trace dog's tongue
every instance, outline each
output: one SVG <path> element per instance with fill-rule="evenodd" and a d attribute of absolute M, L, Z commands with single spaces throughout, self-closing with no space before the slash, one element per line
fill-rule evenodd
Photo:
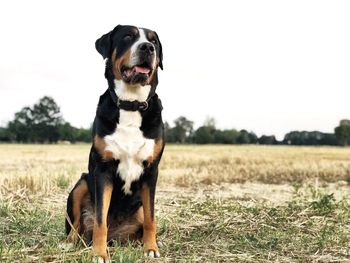
<path fill-rule="evenodd" d="M 136 67 L 134 68 L 137 73 L 148 74 L 150 71 L 150 69 L 148 68 L 138 66 L 134 66 Z"/>

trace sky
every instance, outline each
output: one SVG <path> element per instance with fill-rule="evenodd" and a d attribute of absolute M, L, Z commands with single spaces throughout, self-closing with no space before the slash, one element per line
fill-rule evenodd
<path fill-rule="evenodd" d="M 78 127 L 89 127 L 93 120 L 99 96 L 106 90 L 107 84 L 104 78 L 104 61 L 94 48 L 95 40 L 119 24 L 125 24 L 148 28 L 157 32 L 163 45 L 163 58 L 164 71 L 159 72 L 159 84 L 157 90 L 163 105 L 163 119 L 172 124 L 173 120 L 182 115 L 195 122 L 195 127 L 201 126 L 207 117 L 215 118 L 217 127 L 223 129 L 245 129 L 256 132 L 259 136 L 263 134 L 275 134 L 280 139 L 291 130 L 317 130 L 330 133 L 342 118 L 350 118 L 350 1 L 281 1 L 152 1 L 64 1 L 23 1 L 13 0 L 0 2 L 0 126 L 6 125 L 22 107 L 32 105 L 45 95 L 52 96 L 60 107 L 65 120 Z"/>

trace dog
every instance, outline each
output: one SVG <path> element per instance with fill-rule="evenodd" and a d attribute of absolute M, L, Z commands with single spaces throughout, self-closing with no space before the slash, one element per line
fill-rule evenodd
<path fill-rule="evenodd" d="M 106 61 L 105 76 L 108 83 L 108 89 L 100 96 L 92 129 L 93 141 L 89 156 L 88 173 L 83 173 L 80 179 L 69 194 L 67 203 L 66 233 L 68 242 L 75 242 L 80 238 L 92 246 L 94 257 L 99 262 L 109 262 L 107 243 L 114 240 L 123 241 L 143 238 L 144 255 L 151 257 L 160 257 L 156 236 L 156 221 L 154 211 L 154 202 L 159 163 L 165 146 L 164 133 L 164 127 L 161 114 L 162 110 L 162 104 L 156 93 L 156 88 L 158 84 L 158 68 L 163 69 L 163 61 L 162 47 L 157 33 L 149 29 L 123 25 L 118 25 L 113 30 L 96 40 L 95 47 Z"/>

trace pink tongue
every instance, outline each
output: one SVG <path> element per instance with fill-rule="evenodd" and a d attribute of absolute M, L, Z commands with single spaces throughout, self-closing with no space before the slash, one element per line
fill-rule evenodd
<path fill-rule="evenodd" d="M 149 70 L 151 69 L 142 67 L 136 66 L 135 67 L 135 71 L 139 73 L 146 74 L 147 74 L 151 71 Z"/>

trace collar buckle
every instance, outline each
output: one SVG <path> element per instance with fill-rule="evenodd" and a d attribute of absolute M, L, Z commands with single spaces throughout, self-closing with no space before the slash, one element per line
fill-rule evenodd
<path fill-rule="evenodd" d="M 139 107 L 138 105 L 139 110 L 144 111 L 146 111 L 147 110 L 149 106 L 147 101 L 143 101 L 145 102 L 139 102 Z"/>

